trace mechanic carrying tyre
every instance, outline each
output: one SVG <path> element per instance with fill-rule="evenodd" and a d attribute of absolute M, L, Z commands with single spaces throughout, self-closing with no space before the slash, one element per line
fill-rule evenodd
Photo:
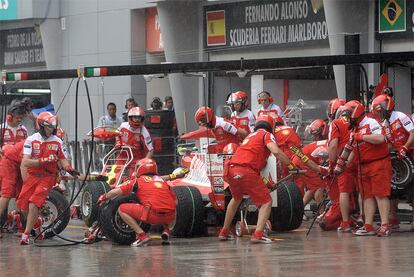
<path fill-rule="evenodd" d="M 155 161 L 151 159 L 145 158 L 138 162 L 137 167 L 136 176 L 122 185 L 104 194 L 98 199 L 97 203 L 101 204 L 109 199 L 122 195 L 127 195 L 133 192 L 140 203 L 124 203 L 119 206 L 118 213 L 124 222 L 130 226 L 136 233 L 136 241 L 130 245 L 138 247 L 147 245 L 151 240 L 148 234 L 142 229 L 137 221 L 139 221 L 150 224 L 162 224 L 164 229 L 161 235 L 164 244 L 169 244 L 171 234 L 168 225 L 175 220 L 176 210 L 176 196 L 164 179 L 157 175 L 158 171 L 157 165 Z"/>
<path fill-rule="evenodd" d="M 221 230 L 218 238 L 223 241 L 235 239 L 230 232 L 230 226 L 244 195 L 249 195 L 251 199 L 256 206 L 260 207 L 258 216 L 257 227 L 251 239 L 251 243 L 271 243 L 272 241 L 265 236 L 263 232 L 266 222 L 269 218 L 272 206 L 272 199 L 268 188 L 260 175 L 260 171 L 264 168 L 268 157 L 272 153 L 292 170 L 296 168 L 277 145 L 273 135 L 274 125 L 274 119 L 269 115 L 261 115 L 256 120 L 254 132 L 248 135 L 237 149 L 232 158 L 225 163 L 224 174 L 224 178 L 229 184 L 232 195 L 232 198 L 228 205 L 223 228 Z"/>

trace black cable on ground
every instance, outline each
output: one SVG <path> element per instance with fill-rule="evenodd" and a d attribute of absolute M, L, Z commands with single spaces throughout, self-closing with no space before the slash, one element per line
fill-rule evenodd
<path fill-rule="evenodd" d="M 64 237 L 59 234 L 55 232 L 55 225 L 66 212 L 66 211 L 70 211 L 70 208 L 86 184 L 86 178 L 85 178 L 79 188 L 78 192 L 74 196 L 75 186 L 73 187 L 71 199 L 68 206 L 64 210 L 50 225 L 43 229 L 41 233 L 37 235 L 34 241 L 34 245 L 41 247 L 56 247 L 69 246 L 86 243 L 85 239 L 81 240 L 75 240 Z M 40 244 L 36 242 L 39 236 L 49 229 L 51 229 L 55 236 L 61 239 L 71 243 L 59 244 Z M 84 81 L 89 108 L 91 121 L 91 129 L 92 131 L 90 153 L 89 161 L 86 174 L 84 175 L 88 176 L 89 174 L 92 161 L 94 137 L 93 130 L 93 115 L 91 102 L 90 97 L 89 90 L 86 79 L 83 78 Z M 75 118 L 75 153 L 74 157 L 75 161 L 75 169 L 77 165 L 77 159 L 78 127 L 78 100 L 79 88 L 80 76 L 77 81 L 76 87 L 76 91 Z"/>

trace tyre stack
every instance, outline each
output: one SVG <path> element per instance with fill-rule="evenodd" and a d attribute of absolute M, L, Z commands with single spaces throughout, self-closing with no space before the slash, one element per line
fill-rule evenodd
<path fill-rule="evenodd" d="M 149 132 L 151 136 L 154 148 L 154 154 L 153 158 L 157 163 L 160 176 L 161 175 L 169 174 L 175 169 L 176 161 L 176 140 L 178 132 L 177 131 L 176 124 L 175 115 L 174 111 L 162 110 L 147 110 L 145 113 L 145 126 Z"/>

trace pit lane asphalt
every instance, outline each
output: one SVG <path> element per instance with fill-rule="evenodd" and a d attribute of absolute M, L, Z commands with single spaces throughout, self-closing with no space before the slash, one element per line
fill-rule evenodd
<path fill-rule="evenodd" d="M 104 241 L 89 245 L 81 245 L 66 247 L 42 248 L 32 245 L 20 247 L 18 238 L 13 234 L 5 234 L 0 241 L 0 276 L 149 276 L 153 277 L 162 276 L 333 276 L 414 276 L 414 233 L 409 232 L 409 224 L 402 224 L 400 231 L 392 233 L 389 238 L 365 237 L 356 237 L 351 234 L 339 234 L 335 231 L 325 232 L 315 226 L 306 240 L 305 235 L 308 221 L 299 229 L 292 232 L 270 234 L 275 243 L 268 245 L 252 245 L 248 236 L 229 242 L 219 242 L 214 236 L 186 239 L 173 238 L 172 245 L 162 246 L 158 234 L 153 234 L 154 239 L 149 246 L 139 248 L 115 245 L 108 241 Z M 80 239 L 85 232 L 79 220 L 72 220 L 63 235 Z M 45 244 L 61 242 L 57 239 L 44 241 Z"/>

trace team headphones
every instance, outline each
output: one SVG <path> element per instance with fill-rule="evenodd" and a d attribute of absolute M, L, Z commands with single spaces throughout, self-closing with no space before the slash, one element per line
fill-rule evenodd
<path fill-rule="evenodd" d="M 19 102 L 16 102 L 16 103 L 9 107 L 8 112 L 7 110 L 7 115 L 6 119 L 8 122 L 13 120 L 13 115 L 16 114 L 23 114 L 25 113 L 25 109 L 24 108 L 21 104 L 23 103 Z"/>
<path fill-rule="evenodd" d="M 158 97 L 154 97 L 151 102 L 150 106 L 153 108 L 154 108 L 155 101 L 156 102 L 158 102 L 161 106 L 162 108 L 162 102 L 160 98 Z"/>
<path fill-rule="evenodd" d="M 258 104 L 261 105 L 260 96 L 264 94 L 267 94 L 265 95 L 269 96 L 269 102 L 272 103 L 273 103 L 274 100 L 272 96 L 269 92 L 265 91 L 262 91 L 262 92 L 258 94 L 257 98 L 258 100 Z"/>

